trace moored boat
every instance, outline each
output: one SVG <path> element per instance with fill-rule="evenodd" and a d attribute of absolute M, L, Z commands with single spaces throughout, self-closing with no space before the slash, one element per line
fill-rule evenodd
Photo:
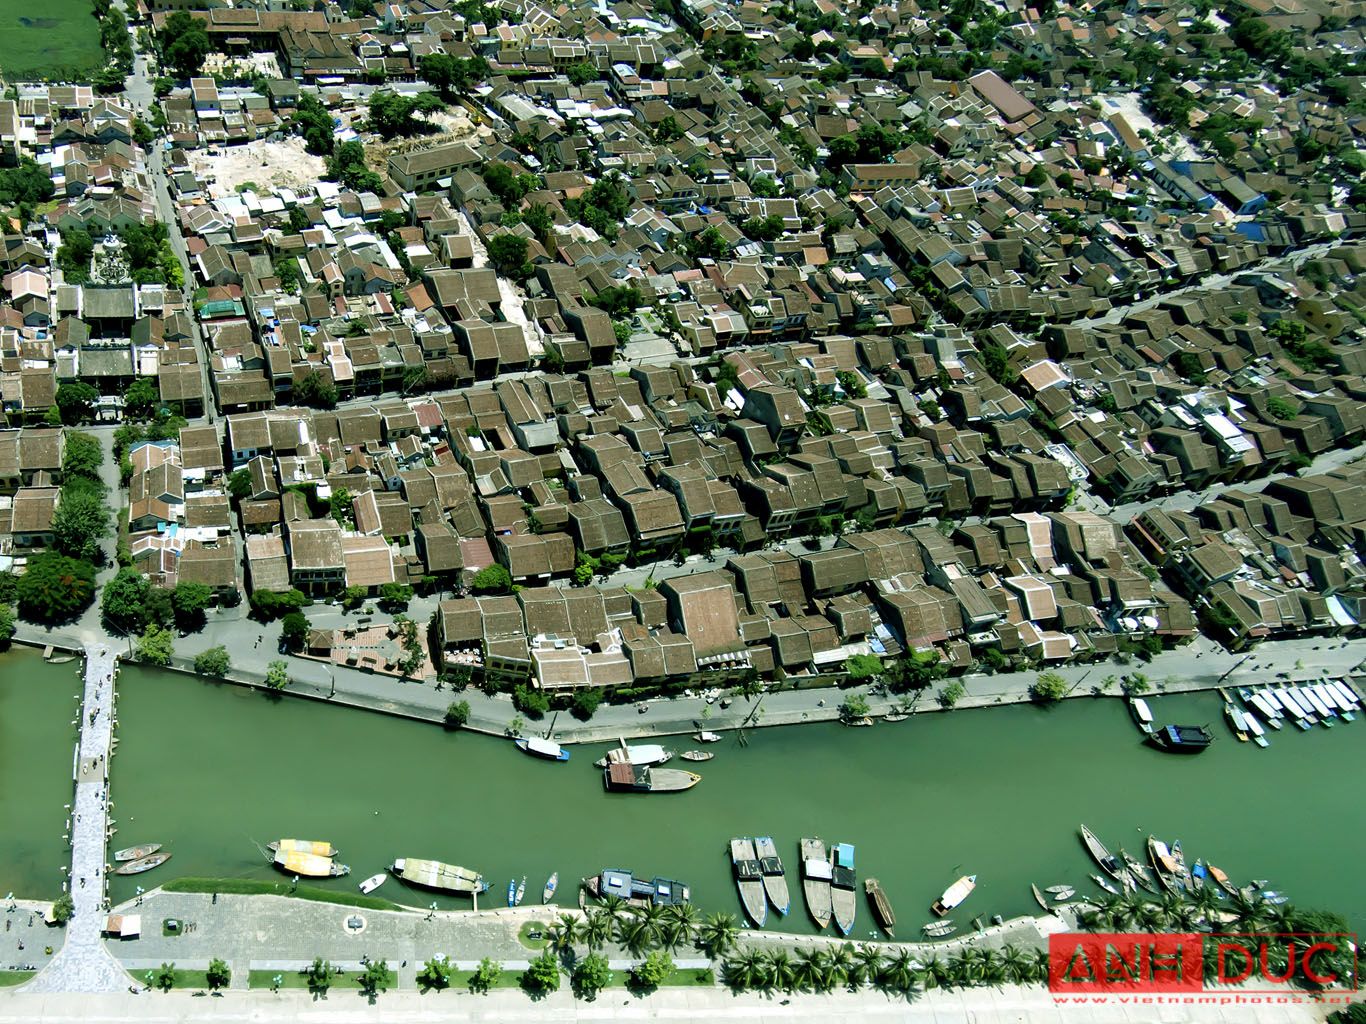
<path fill-rule="evenodd" d="M 1123 883 L 1126 871 L 1123 865 L 1084 823 L 1080 827 L 1080 834 L 1083 842 L 1088 851 L 1103 871 Z"/>
<path fill-rule="evenodd" d="M 1035 883 L 1030 883 L 1031 892 L 1037 903 L 1047 912 L 1054 913 L 1054 909 L 1045 897 L 1043 893 Z"/>
<path fill-rule="evenodd" d="M 658 744 L 647 744 L 627 745 L 623 741 L 622 745 L 609 751 L 605 756 L 594 763 L 595 767 L 604 768 L 613 764 L 630 764 L 640 766 L 652 766 L 666 763 L 674 757 L 674 752 Z"/>
<path fill-rule="evenodd" d="M 286 874 L 314 878 L 337 877 L 349 874 L 350 870 L 348 866 L 336 863 L 331 857 L 297 850 L 293 851 L 276 851 L 273 864 Z"/>
<path fill-rule="evenodd" d="M 627 763 L 614 763 L 603 769 L 604 786 L 607 790 L 617 792 L 677 792 L 690 789 L 701 781 L 701 776 L 684 770 L 651 767 Z"/>
<path fill-rule="evenodd" d="M 1224 714 L 1236 738 L 1241 742 L 1247 742 L 1248 738 L 1245 719 L 1243 713 L 1227 700 L 1223 707 Z"/>
<path fill-rule="evenodd" d="M 1170 892 L 1179 893 L 1185 889 L 1184 878 L 1175 859 L 1165 843 L 1150 833 L 1147 840 L 1149 855 L 1156 877 L 1163 888 Z"/>
<path fill-rule="evenodd" d="M 521 905 L 525 896 L 527 878 L 523 876 L 517 887 L 514 905 L 517 906 Z"/>
<path fill-rule="evenodd" d="M 168 852 L 154 853 L 125 863 L 114 870 L 116 874 L 123 876 L 140 874 L 151 870 L 163 864 L 171 858 L 172 854 Z"/>
<path fill-rule="evenodd" d="M 879 925 L 889 937 L 894 937 L 895 916 L 889 900 L 878 879 L 874 878 L 867 878 L 864 884 L 872 912 Z"/>
<path fill-rule="evenodd" d="M 1178 838 L 1171 843 L 1171 855 L 1177 866 L 1179 876 L 1184 883 L 1187 889 L 1194 889 L 1194 881 L 1191 873 L 1186 864 L 1180 841 Z"/>
<path fill-rule="evenodd" d="M 882 716 L 882 721 L 889 723 L 894 723 L 904 721 L 911 717 L 908 713 L 897 712 L 895 713 L 889 713 Z"/>
<path fill-rule="evenodd" d="M 1202 752 L 1209 746 L 1213 738 L 1209 730 L 1202 726 L 1180 725 L 1168 725 L 1156 730 L 1148 737 L 1148 742 L 1159 749 L 1166 752 L 1190 754 Z"/>
<path fill-rule="evenodd" d="M 1097 885 L 1109 893 L 1116 895 L 1120 894 L 1119 888 L 1115 886 L 1113 882 L 1101 875 L 1094 874 L 1090 876 Z"/>
<path fill-rule="evenodd" d="M 870 727 L 875 724 L 873 718 L 866 716 L 862 716 L 851 718 L 840 718 L 843 725 L 854 727 Z"/>
<path fill-rule="evenodd" d="M 633 905 L 641 906 L 648 905 L 664 906 L 684 904 L 690 902 L 690 889 L 688 885 L 678 881 L 657 876 L 651 879 L 637 878 L 629 871 L 622 869 L 606 868 L 594 879 L 593 894 L 599 897 L 616 896 Z"/>
<path fill-rule="evenodd" d="M 974 891 L 977 875 L 961 877 L 948 887 L 940 897 L 931 906 L 932 912 L 941 917 L 961 904 Z"/>
<path fill-rule="evenodd" d="M 680 755 L 683 760 L 694 762 L 701 762 L 708 761 L 714 758 L 715 754 L 709 751 L 690 750 L 684 752 Z"/>
<path fill-rule="evenodd" d="M 730 839 L 730 851 L 733 872 L 743 908 L 750 919 L 758 927 L 762 928 L 766 922 L 767 902 L 764 890 L 762 872 L 755 852 L 753 840 L 747 837 Z"/>
<path fill-rule="evenodd" d="M 721 734 L 708 731 L 701 731 L 693 735 L 696 742 L 709 743 L 719 742 L 722 738 Z"/>
<path fill-rule="evenodd" d="M 411 885 L 432 890 L 468 895 L 485 891 L 490 887 L 478 872 L 460 866 L 428 859 L 414 858 L 397 858 L 389 868 L 393 874 Z"/>
<path fill-rule="evenodd" d="M 368 894 L 379 888 L 387 879 L 387 875 L 381 872 L 371 876 L 360 883 L 359 888 L 363 894 Z"/>
<path fill-rule="evenodd" d="M 509 881 L 506 892 L 507 907 L 511 908 L 516 906 L 516 899 L 517 883 L 515 878 Z"/>
<path fill-rule="evenodd" d="M 1194 889 L 1202 889 L 1206 883 L 1207 873 L 1204 863 L 1202 859 L 1197 859 L 1191 870 L 1193 885 Z"/>
<path fill-rule="evenodd" d="M 1136 885 L 1153 894 L 1157 894 L 1160 888 L 1154 881 L 1148 868 L 1121 848 L 1118 853 L 1125 866 L 1129 877 Z"/>
<path fill-rule="evenodd" d="M 1235 895 L 1237 890 L 1229 881 L 1227 874 L 1215 865 L 1209 864 L 1206 865 L 1209 875 L 1220 889 L 1231 896 Z"/>
<path fill-rule="evenodd" d="M 525 753 L 543 759 L 559 762 L 567 762 L 570 758 L 569 752 L 563 749 L 558 743 L 538 737 L 530 737 L 528 738 L 519 738 L 514 741 L 516 746 Z"/>
<path fill-rule="evenodd" d="M 162 843 L 148 843 L 127 848 L 116 851 L 113 855 L 115 862 L 125 862 L 138 860 L 156 853 L 162 849 Z"/>
<path fill-rule="evenodd" d="M 542 903 L 547 904 L 551 902 L 557 890 L 559 881 L 557 872 L 552 872 L 547 881 L 543 889 L 543 894 Z"/>
<path fill-rule="evenodd" d="M 935 938 L 947 936 L 956 930 L 956 924 L 951 920 L 942 920 L 938 921 L 929 922 L 922 926 L 922 931 L 926 936 Z"/>
<path fill-rule="evenodd" d="M 296 852 L 325 857 L 336 857 L 340 851 L 328 841 L 311 841 L 292 839 L 282 839 L 267 844 L 267 848 L 273 853 L 285 853 Z"/>
<path fill-rule="evenodd" d="M 818 838 L 803 838 L 800 843 L 802 865 L 803 889 L 809 912 L 817 925 L 823 929 L 829 924 L 833 911 L 831 892 L 832 869 L 824 842 Z"/>
<path fill-rule="evenodd" d="M 766 894 L 771 905 L 780 915 L 786 915 L 790 909 L 790 897 L 785 875 L 785 870 L 772 837 L 756 837 L 754 841 L 756 854 L 759 860 Z"/>
<path fill-rule="evenodd" d="M 851 844 L 840 843 L 832 846 L 832 887 L 831 891 L 833 916 L 838 930 L 846 937 L 852 930 L 856 913 L 855 887 L 856 883 L 855 860 L 855 847 Z"/>
<path fill-rule="evenodd" d="M 1062 893 L 1070 893 L 1075 891 L 1073 886 L 1065 884 L 1058 884 L 1044 887 L 1043 891 L 1055 896 Z"/>
<path fill-rule="evenodd" d="M 1129 705 L 1130 712 L 1140 730 L 1147 735 L 1153 731 L 1153 715 L 1146 701 L 1141 698 L 1130 698 Z"/>

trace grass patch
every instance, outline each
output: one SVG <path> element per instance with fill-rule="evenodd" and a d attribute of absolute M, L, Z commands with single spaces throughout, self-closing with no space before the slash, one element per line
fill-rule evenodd
<path fill-rule="evenodd" d="M 0 987 L 16 986 L 22 984 L 30 979 L 37 973 L 36 971 L 8 970 L 0 970 Z"/>
<path fill-rule="evenodd" d="M 14 0 L 3 0 L 0 4 L 0 65 L 7 81 L 55 80 L 88 81 L 91 73 L 102 66 L 104 59 L 99 40 L 99 23 L 92 17 L 89 4 L 83 0 L 56 0 L 37 9 Z"/>
<path fill-rule="evenodd" d="M 515 989 L 520 988 L 521 971 L 503 970 L 493 984 L 492 988 L 503 989 Z M 449 991 L 469 992 L 469 982 L 476 972 L 472 971 L 452 971 Z"/>
<path fill-rule="evenodd" d="M 376 910 L 401 910 L 398 905 L 376 897 L 353 893 L 339 892 L 301 885 L 291 891 L 291 883 L 243 879 L 220 879 L 188 877 L 172 880 L 161 887 L 168 892 L 237 894 L 246 895 L 277 895 L 312 901 Z"/>
<path fill-rule="evenodd" d="M 177 968 L 173 970 L 174 983 L 173 991 L 182 990 L 208 990 L 207 972 L 202 970 L 185 970 Z M 153 986 L 155 991 L 160 969 L 152 969 L 131 972 L 133 977 L 140 982 Z"/>
<path fill-rule="evenodd" d="M 548 940 L 544 936 L 550 926 L 550 922 L 526 921 L 521 926 L 518 933 L 518 938 L 522 945 L 533 950 L 540 950 L 546 947 Z M 542 938 L 532 938 L 532 933 L 540 934 Z"/>
<path fill-rule="evenodd" d="M 276 971 L 262 970 L 250 970 L 248 980 L 249 988 L 259 990 L 272 988 L 276 975 L 281 976 L 280 989 L 305 990 L 309 987 L 306 975 L 298 971 Z M 349 972 L 339 976 L 335 975 L 329 990 L 359 991 L 358 974 Z"/>
<path fill-rule="evenodd" d="M 662 988 L 715 986 L 714 973 L 708 968 L 688 969 L 675 968 L 658 988 Z M 612 979 L 608 987 L 634 989 L 630 970 L 614 970 Z"/>

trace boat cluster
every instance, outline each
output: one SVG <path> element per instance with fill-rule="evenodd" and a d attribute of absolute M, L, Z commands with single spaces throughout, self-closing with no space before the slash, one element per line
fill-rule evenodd
<path fill-rule="evenodd" d="M 595 762 L 594 767 L 602 770 L 604 786 L 608 791 L 642 793 L 677 792 L 690 789 L 702 780 L 696 772 L 660 767 L 675 758 L 675 752 L 658 744 L 627 744 L 623 739 L 620 745 Z M 563 763 L 569 760 L 571 754 L 558 744 L 548 739 L 534 737 L 514 740 L 518 748 L 531 756 Z M 689 750 L 682 753 L 682 760 L 700 762 L 712 760 L 715 754 L 702 750 Z M 700 731 L 695 737 L 700 743 L 719 742 L 720 734 Z"/>
<path fill-rule="evenodd" d="M 1345 681 L 1324 679 L 1316 683 L 1282 687 L 1242 688 L 1237 690 L 1238 703 L 1223 690 L 1225 718 L 1237 739 L 1242 742 L 1252 741 L 1262 748 L 1270 745 L 1265 729 L 1280 730 L 1287 719 L 1306 732 L 1318 723 L 1332 729 L 1339 721 L 1354 722 L 1362 701 Z"/>
<path fill-rule="evenodd" d="M 162 852 L 162 843 L 149 843 L 119 850 L 114 853 L 114 859 L 119 865 L 113 873 L 123 876 L 140 874 L 151 870 L 163 864 L 171 858 L 171 852 Z"/>

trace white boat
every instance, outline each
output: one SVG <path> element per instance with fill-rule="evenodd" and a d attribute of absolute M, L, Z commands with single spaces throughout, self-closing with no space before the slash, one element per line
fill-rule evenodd
<path fill-rule="evenodd" d="M 1253 695 L 1271 707 L 1275 711 L 1279 712 L 1285 710 L 1275 689 L 1269 688 Z"/>
<path fill-rule="evenodd" d="M 941 897 L 933 903 L 931 909 L 937 915 L 942 917 L 948 912 L 961 904 L 974 891 L 977 875 L 961 877 L 945 890 Z"/>
<path fill-rule="evenodd" d="M 379 873 L 369 877 L 360 883 L 359 888 L 363 894 L 368 894 L 374 891 L 378 888 L 386 881 L 387 877 L 386 873 Z"/>
<path fill-rule="evenodd" d="M 1064 887 L 1061 891 L 1051 892 L 1052 897 L 1055 902 L 1065 902 L 1071 899 L 1075 894 L 1075 890 L 1071 887 Z"/>
<path fill-rule="evenodd" d="M 710 743 L 719 742 L 722 738 L 721 734 L 707 731 L 702 731 L 695 734 L 694 739 L 699 742 L 706 743 Z"/>
<path fill-rule="evenodd" d="M 1250 735 L 1255 739 L 1265 735 L 1265 731 L 1260 722 L 1255 716 L 1250 713 L 1244 713 L 1244 721 Z"/>
<path fill-rule="evenodd" d="M 1110 893 L 1115 895 L 1119 895 L 1119 890 L 1110 880 L 1099 874 L 1094 874 L 1090 876 L 1101 888 Z"/>
<path fill-rule="evenodd" d="M 604 768 L 611 764 L 627 763 L 640 766 L 648 766 L 666 763 L 674 757 L 674 752 L 658 744 L 646 744 L 628 745 L 623 743 L 622 746 L 609 751 L 606 756 L 595 763 L 595 767 Z"/>
<path fill-rule="evenodd" d="M 1360 700 L 1344 682 L 1340 681 L 1333 681 L 1330 683 L 1349 707 L 1355 708 L 1360 706 Z"/>
<path fill-rule="evenodd" d="M 1262 694 L 1251 694 L 1247 702 L 1273 729 L 1282 729 L 1281 715 L 1280 711 L 1272 706 Z"/>
<path fill-rule="evenodd" d="M 1311 687 L 1311 692 L 1315 694 L 1323 705 L 1328 709 L 1330 714 L 1336 714 L 1342 710 L 1340 701 L 1336 694 L 1321 682 Z"/>
<path fill-rule="evenodd" d="M 1153 715 L 1146 701 L 1141 698 L 1131 698 L 1130 703 L 1131 713 L 1141 731 L 1148 734 L 1152 732 Z"/>
<path fill-rule="evenodd" d="M 540 758 L 560 762 L 567 762 L 571 755 L 556 742 L 538 737 L 528 737 L 514 740 L 517 747 L 527 754 Z"/>
<path fill-rule="evenodd" d="M 1335 717 L 1335 709 L 1331 708 L 1322 700 L 1314 687 L 1308 686 L 1300 687 L 1300 692 L 1307 698 L 1314 709 L 1320 716 L 1326 718 L 1331 717 Z"/>

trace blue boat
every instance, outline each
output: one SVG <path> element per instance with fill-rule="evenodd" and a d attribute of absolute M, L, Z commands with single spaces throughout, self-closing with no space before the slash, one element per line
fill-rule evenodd
<path fill-rule="evenodd" d="M 570 757 L 570 753 L 552 741 L 536 737 L 515 739 L 515 745 L 522 751 L 536 757 L 559 762 L 567 762 Z"/>
<path fill-rule="evenodd" d="M 516 907 L 517 881 L 515 879 L 509 881 L 507 891 L 507 903 L 508 907 Z"/>
<path fill-rule="evenodd" d="M 852 932 L 856 910 L 855 886 L 856 882 L 855 867 L 855 847 L 851 844 L 838 843 L 832 847 L 832 883 L 831 896 L 834 920 L 839 931 L 846 936 Z"/>

